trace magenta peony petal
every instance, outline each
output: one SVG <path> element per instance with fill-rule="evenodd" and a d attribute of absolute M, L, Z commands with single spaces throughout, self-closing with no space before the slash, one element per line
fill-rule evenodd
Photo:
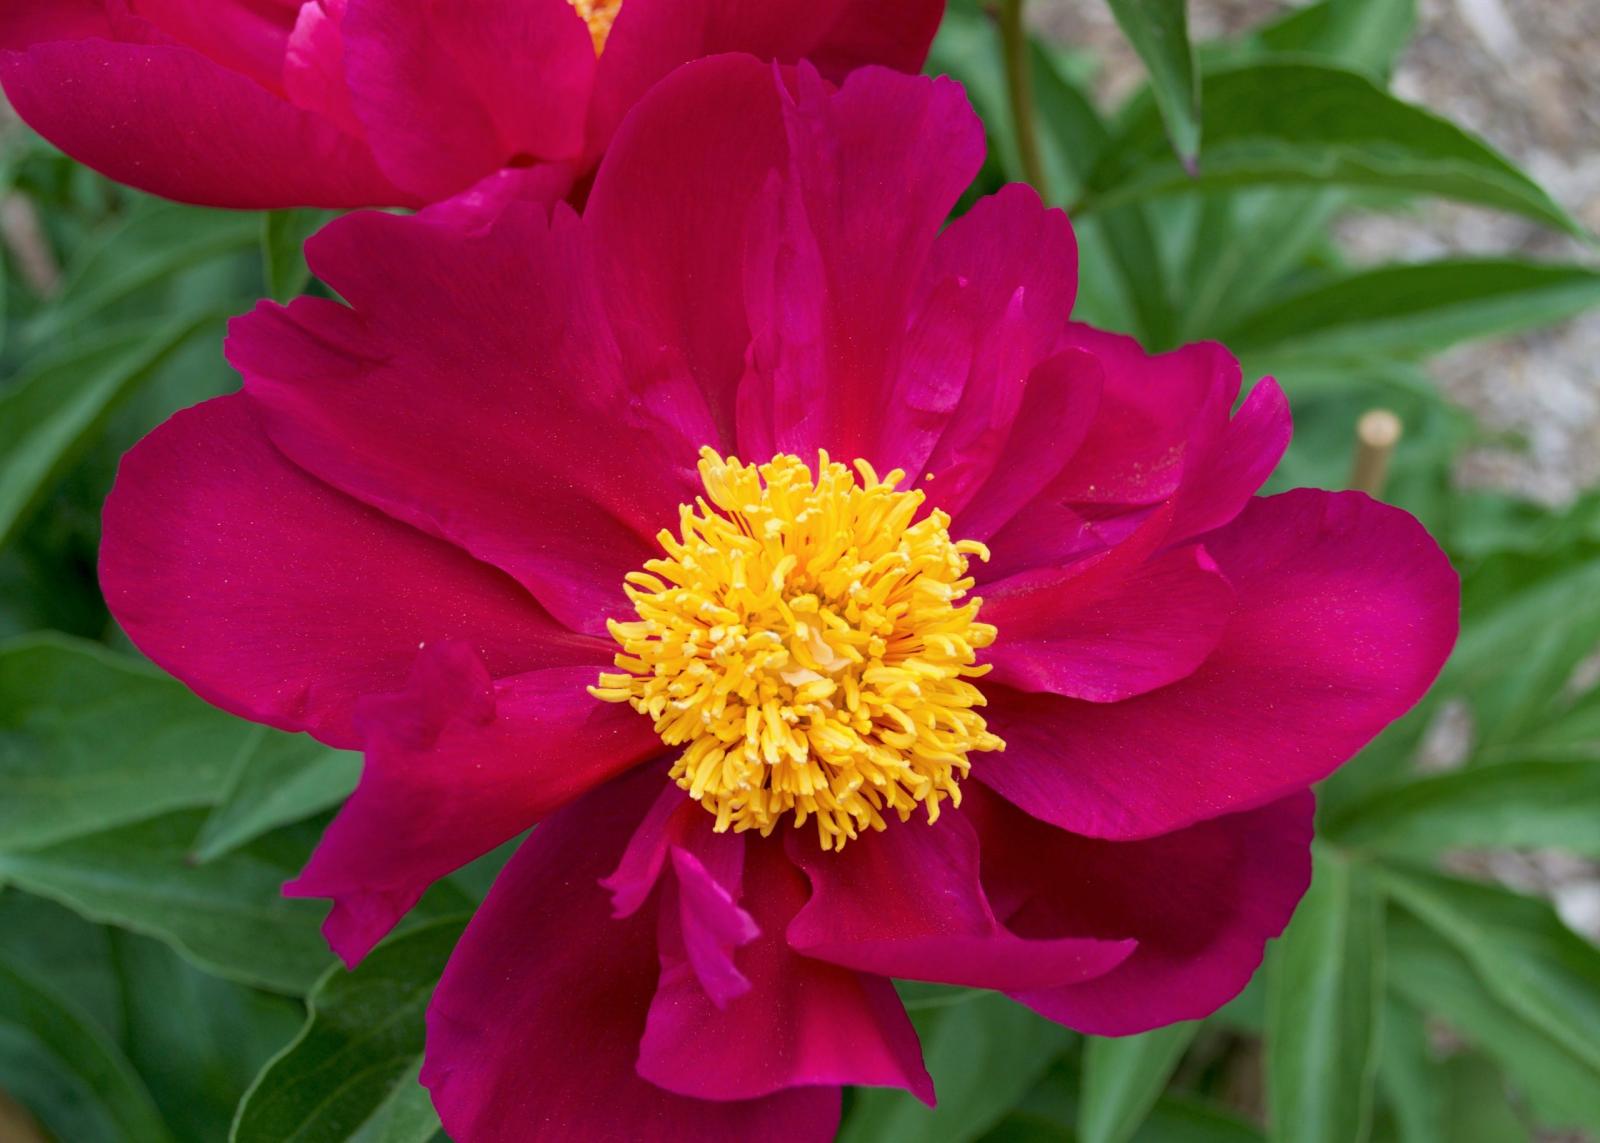
<path fill-rule="evenodd" d="M 350 0 L 343 21 L 344 57 L 352 104 L 383 169 L 395 183 L 429 201 L 449 197 L 500 167 L 539 160 L 575 158 L 582 149 L 584 122 L 595 69 L 595 56 L 589 31 L 568 0 L 476 0 L 472 3 L 419 3 L 415 0 Z"/>
<path fill-rule="evenodd" d="M 283 61 L 290 34 L 296 23 L 299 5 L 288 0 L 140 0 L 127 6 L 143 20 L 174 42 L 190 47 L 224 68 L 245 75 L 265 89 L 281 96 L 283 89 Z"/>
<path fill-rule="evenodd" d="M 704 994 L 720 1010 L 752 989 L 751 981 L 737 968 L 734 951 L 759 937 L 760 929 L 752 916 L 737 904 L 744 846 L 744 839 L 725 834 L 706 838 L 715 842 L 715 852 L 731 856 L 735 867 L 712 872 L 697 855 L 676 845 L 670 850 L 675 879 L 663 908 L 673 910 L 670 918 L 664 914 L 661 943 L 665 966 L 680 957 L 686 962 Z"/>
<path fill-rule="evenodd" d="M 106 14 L 104 0 L 9 0 L 0 10 L 0 51 L 20 51 L 40 42 L 112 36 L 111 24 Z"/>
<path fill-rule="evenodd" d="M 1227 527 L 1204 538 L 1204 546 L 1237 594 L 1232 620 L 1212 655 L 1190 677 L 1118 704 L 1087 703 L 1051 695 L 1025 695 L 1001 686 L 988 687 L 990 727 L 1008 743 L 1005 752 L 987 754 L 974 765 L 973 775 L 1034 816 L 1076 833 L 1109 838 L 1147 837 L 1271 801 L 1324 777 L 1419 699 L 1453 647 L 1458 622 L 1459 580 L 1436 544 L 1412 517 L 1359 494 L 1300 491 L 1256 501 Z"/>
<path fill-rule="evenodd" d="M 956 516 L 1003 462 L 1008 439 L 1016 425 L 1026 389 L 1022 382 L 1060 343 L 1076 293 L 1077 248 L 1071 227 L 1064 212 L 1045 208 L 1033 188 L 1015 183 L 980 201 L 937 237 L 922 278 L 927 301 L 917 316 L 910 337 L 928 325 L 957 329 L 967 350 L 960 377 L 943 377 L 922 372 L 902 376 L 896 402 L 919 410 L 957 399 L 951 415 L 940 425 L 932 452 L 910 462 L 912 471 L 932 473 L 937 482 L 930 487 L 941 507 Z M 1043 450 L 1057 472 L 1087 430 L 1094 407 L 1091 402 L 1068 427 L 1069 437 Z M 1039 491 L 1044 482 L 1034 479 L 1030 493 Z M 1098 378 L 1090 382 L 1097 402 Z M 1094 369 L 1079 369 L 1078 378 Z"/>
<path fill-rule="evenodd" d="M 735 400 L 750 335 L 742 298 L 743 252 L 754 201 L 786 153 L 777 83 L 770 68 L 751 58 L 728 56 L 691 63 L 661 82 L 629 116 L 599 167 L 584 215 L 595 236 L 600 298 L 632 368 L 644 377 L 692 380 L 712 413 L 716 444 L 732 448 Z"/>
<path fill-rule="evenodd" d="M 566 1143 L 570 1140 L 658 1140 L 664 1143 L 737 1143 L 780 1135 L 804 1143 L 828 1143 L 837 1127 L 841 1099 L 837 1085 L 800 1088 L 749 1101 L 703 1101 L 667 1092 L 636 1075 L 635 1060 L 658 975 L 654 909 L 614 921 L 598 879 L 616 865 L 631 831 L 659 791 L 662 778 L 655 771 L 643 771 L 605 787 L 547 820 L 512 858 L 459 944 L 429 1005 L 427 1059 L 422 1074 L 450 1137 L 480 1143 Z"/>
<path fill-rule="evenodd" d="M 563 206 L 548 223 L 541 208 L 514 203 L 483 233 L 468 233 L 418 217 L 348 215 L 325 228 L 307 248 L 314 270 L 350 304 L 304 298 L 285 308 L 265 304 L 233 323 L 227 348 L 277 445 L 318 476 L 388 513 L 453 541 L 522 580 L 554 615 L 578 629 L 602 633 L 606 618 L 626 614 L 622 578 L 661 551 L 654 538 L 700 486 L 694 468 L 697 441 L 652 412 L 666 399 L 623 369 L 595 291 L 582 224 Z"/>
<path fill-rule="evenodd" d="M 1141 842 L 1107 842 L 1075 836 L 1035 820 L 980 790 L 974 793 L 971 813 L 981 837 L 984 883 L 994 901 L 1008 901 L 1007 925 L 1038 938 L 1065 935 L 1134 938 L 1138 948 L 1118 967 L 1102 976 L 1056 988 L 1012 990 L 1015 997 L 1052 1019 L 1095 1035 L 1124 1035 L 1210 1014 L 1242 989 L 1262 960 L 1265 942 L 1281 932 L 1310 881 L 1313 797 L 1304 791 L 1248 812 L 1226 816 Z"/>
<path fill-rule="evenodd" d="M 835 79 L 860 66 L 878 64 L 911 73 L 921 70 L 944 13 L 945 0 L 849 0 L 820 45 L 805 54 L 828 78 Z"/>
<path fill-rule="evenodd" d="M 1204 549 L 1193 545 L 1153 556 L 1150 545 L 1161 543 L 1173 517 L 1165 513 L 1117 547 L 1068 567 L 1022 574 L 985 587 L 983 617 L 1002 632 L 986 659 L 994 664 L 992 681 L 1022 690 L 1048 692 L 1096 702 L 1115 702 L 1164 686 L 1192 674 L 1212 652 L 1231 620 L 1235 593 Z"/>
<path fill-rule="evenodd" d="M 347 0 L 312 0 L 302 6 L 285 48 L 282 65 L 284 93 L 295 105 L 325 116 L 350 135 L 365 138 L 365 130 L 354 111 L 346 78 L 342 22 Z"/>
<path fill-rule="evenodd" d="M 367 753 L 360 785 L 329 828 L 302 874 L 284 889 L 290 897 L 330 897 L 335 903 L 324 930 L 335 951 L 350 965 L 364 957 L 433 882 L 510 839 L 573 798 L 661 750 L 650 725 L 627 709 L 595 702 L 584 690 L 596 674 L 592 667 L 555 668 L 493 681 L 476 653 L 464 643 L 440 643 L 423 649 L 405 691 L 362 699 L 355 716 Z"/>
<path fill-rule="evenodd" d="M 99 579 L 113 614 L 141 650 L 208 700 L 239 715 L 288 730 L 306 730 L 337 746 L 358 745 L 351 718 L 358 697 L 401 687 L 421 645 L 461 638 L 473 645 L 496 677 L 553 666 L 605 663 L 607 646 L 560 629 L 514 581 L 463 553 L 340 494 L 289 463 L 267 440 L 246 397 L 234 394 L 177 414 L 127 454 L 105 508 Z"/>
<path fill-rule="evenodd" d="M 983 162 L 983 130 L 958 84 L 945 80 L 928 82 L 878 68 L 856 72 L 834 93 L 807 64 L 793 74 L 793 92 L 781 101 L 789 148 L 787 168 L 768 181 L 745 252 L 745 305 L 751 325 L 750 368 L 739 392 L 739 446 L 752 457 L 788 452 L 805 455 L 823 447 L 841 458 L 885 459 L 878 438 L 918 279 L 944 219 Z"/>
<path fill-rule="evenodd" d="M 1019 937 L 998 924 L 980 883 L 978 840 L 966 816 L 947 807 L 937 823 L 891 820 L 888 829 L 836 853 L 822 852 L 811 835 L 791 831 L 786 839 L 790 854 L 811 881 L 812 896 L 787 928 L 788 943 L 806 955 L 884 976 L 1007 990 L 1028 989 L 1073 983 L 1106 973 L 1128 958 L 1136 943 L 1132 940 L 1073 937 L 1034 940 Z"/>
<path fill-rule="evenodd" d="M 890 982 L 796 954 L 785 941 L 785 929 L 808 895 L 804 876 L 787 861 L 780 839 L 748 836 L 742 904 L 758 924 L 761 935 L 738 951 L 737 967 L 751 985 L 750 991 L 718 1008 L 686 960 L 664 954 L 662 975 L 640 1047 L 639 1075 L 667 1090 L 708 1099 L 744 1099 L 805 1085 L 869 1084 L 903 1087 L 931 1106 L 934 1093 L 911 1025 Z"/>
<path fill-rule="evenodd" d="M 340 131 L 331 121 L 290 105 L 238 72 L 229 71 L 186 46 L 84 40 L 38 43 L 24 52 L 0 53 L 0 81 L 18 114 L 55 145 L 107 176 L 149 192 L 184 202 L 251 209 L 293 206 L 345 207 L 416 201 L 382 176 L 363 142 Z"/>

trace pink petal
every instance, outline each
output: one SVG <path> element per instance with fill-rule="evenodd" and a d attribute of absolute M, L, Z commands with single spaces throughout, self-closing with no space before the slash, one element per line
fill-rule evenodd
<path fill-rule="evenodd" d="M 1266 378 L 1257 383 L 1229 421 L 1225 422 L 1186 467 L 1183 486 L 1178 497 L 1173 539 L 1193 537 L 1222 526 L 1238 515 L 1275 469 L 1289 443 L 1292 429 L 1288 400 L 1274 379 Z"/>
<path fill-rule="evenodd" d="M 296 23 L 297 5 L 266 0 L 139 0 L 129 8 L 173 41 L 194 49 L 215 63 L 246 76 L 272 93 L 281 95 L 285 52 L 290 33 Z"/>
<path fill-rule="evenodd" d="M 1098 704 L 989 686 L 989 727 L 1007 743 L 1005 752 L 985 754 L 974 767 L 974 776 L 1040 819 L 1080 834 L 1110 838 L 1150 837 L 1225 813 L 1262 805 L 1323 778 L 1413 705 L 1430 685 L 1455 642 L 1460 584 L 1443 553 L 1413 517 L 1357 494 L 1302 491 L 1254 501 L 1232 524 L 1206 538 L 1205 547 L 1234 589 L 1238 603 L 1232 621 L 1208 660 L 1188 678 L 1120 703 Z"/>
<path fill-rule="evenodd" d="M 347 0 L 308 0 L 302 6 L 285 50 L 283 64 L 283 83 L 287 96 L 295 105 L 323 115 L 353 136 L 364 137 L 365 131 L 354 111 L 345 73 L 343 35 L 341 26 Z"/>
<path fill-rule="evenodd" d="M 1093 356 L 1067 349 L 1036 365 L 1027 377 L 1025 390 L 1005 441 L 988 461 L 986 474 L 979 465 L 968 469 L 969 479 L 957 482 L 956 499 L 965 501 L 952 522 L 951 533 L 961 538 L 986 540 L 994 536 L 1041 494 L 1058 474 L 1064 458 L 1070 456 L 1088 432 L 1098 407 L 1102 373 Z M 947 485 L 923 476 L 923 486 L 934 504 L 945 506 Z"/>
<path fill-rule="evenodd" d="M 448 197 L 502 167 L 530 160 L 574 158 L 582 148 L 583 127 L 596 61 L 588 29 L 567 0 L 480 0 L 419 5 L 416 0 L 351 0 L 343 22 L 345 63 L 353 105 L 382 168 L 398 184 L 428 201 Z"/>
<path fill-rule="evenodd" d="M 56 40 L 73 40 L 91 37 L 110 37 L 111 31 L 103 0 L 9 0 L 0 11 L 0 50 L 19 51 L 41 42 Z"/>
<path fill-rule="evenodd" d="M 965 815 L 947 807 L 937 822 L 892 820 L 886 832 L 874 833 L 836 853 L 822 852 L 811 834 L 788 833 L 786 840 L 790 854 L 811 881 L 812 896 L 787 928 L 789 944 L 806 955 L 885 976 L 995 989 L 1031 989 L 1080 981 L 1111 971 L 1132 953 L 1135 941 L 1076 938 L 1031 940 L 1016 936 L 997 922 L 979 879 L 978 839 Z"/>
<path fill-rule="evenodd" d="M 661 82 L 629 115 L 600 165 L 585 211 L 585 221 L 595 234 L 600 299 L 634 372 L 647 378 L 692 380 L 711 411 L 717 444 L 732 447 L 735 397 L 750 336 L 742 298 L 743 252 L 754 200 L 786 154 L 778 87 L 770 69 L 749 58 L 728 56 L 688 64 Z M 602 61 L 623 48 L 609 45 Z M 619 36 L 629 21 L 618 18 Z"/>
<path fill-rule="evenodd" d="M 350 304 L 303 298 L 285 309 L 267 303 L 232 324 L 227 349 L 280 449 L 330 483 L 424 530 L 451 540 L 520 579 L 554 615 L 577 629 L 602 633 L 606 618 L 627 613 L 622 577 L 661 553 L 654 537 L 700 489 L 694 466 L 698 438 L 685 438 L 668 415 L 654 415 L 671 400 L 623 368 L 592 278 L 584 226 L 563 206 L 548 223 L 541 209 L 513 203 L 484 231 L 466 233 L 424 217 L 354 214 L 331 223 L 307 247 L 314 271 Z"/>
<path fill-rule="evenodd" d="M 932 452 L 909 462 L 911 469 L 934 473 L 939 504 L 956 516 L 999 465 L 1023 404 L 1028 374 L 1051 353 L 1062 337 L 1076 292 L 1077 246 L 1065 213 L 1045 208 L 1033 188 L 1015 183 L 982 200 L 940 234 L 931 251 L 921 287 L 928 300 L 915 320 L 917 327 L 933 324 L 958 327 L 970 351 L 960 383 L 952 388 L 951 379 L 919 373 L 901 376 L 897 403 L 921 409 L 938 399 L 925 389 L 959 394 L 953 413 L 940 427 Z M 1055 443 L 1044 455 L 1054 461 L 1051 477 L 1076 447 L 1094 409 L 1079 408 L 1070 428 L 1078 437 Z M 937 288 L 950 281 L 959 288 L 952 291 Z M 1093 365 L 1077 370 L 1080 377 L 1095 369 Z M 1045 481 L 1035 480 L 1032 491 L 1038 491 Z M 1098 393 L 1098 378 L 1090 383 Z"/>
<path fill-rule="evenodd" d="M 494 681 L 473 649 L 460 642 L 425 647 L 403 692 L 363 699 L 355 720 L 364 737 L 366 761 L 360 784 L 328 829 L 301 876 L 284 888 L 289 897 L 330 897 L 335 903 L 324 930 L 334 950 L 350 965 L 360 960 L 418 900 L 429 884 L 514 837 L 574 797 L 661 750 L 649 723 L 627 708 L 598 702 L 584 691 L 596 675 L 590 667 L 553 668 Z"/>
<path fill-rule="evenodd" d="M 658 973 L 653 909 L 614 921 L 598 879 L 616 865 L 633 827 L 660 789 L 662 776 L 647 769 L 597 790 L 543 823 L 508 864 L 453 955 L 429 1007 L 427 1055 L 422 1075 L 450 1137 L 479 1143 L 566 1143 L 570 1140 L 659 1140 L 665 1143 L 736 1143 L 779 1136 L 807 1143 L 828 1143 L 837 1128 L 840 1100 L 837 1086 L 803 1088 L 743 1101 L 704 1101 L 673 1094 L 638 1077 L 634 1065 Z"/>
<path fill-rule="evenodd" d="M 660 940 L 664 969 L 680 960 L 686 963 L 706 997 L 720 1010 L 752 989 L 751 981 L 739 970 L 735 958 L 736 950 L 756 939 L 761 932 L 753 917 L 739 905 L 744 847 L 743 839 L 732 835 L 716 835 L 704 826 L 699 833 L 701 853 L 715 864 L 710 869 L 700 855 L 680 846 L 672 846 L 673 884 L 664 903 Z M 709 815 L 699 815 L 709 825 Z"/>
<path fill-rule="evenodd" d="M 1055 988 L 1014 991 L 1015 997 L 1050 1018 L 1093 1035 L 1124 1035 L 1209 1015 L 1243 988 L 1262 959 L 1265 942 L 1280 933 L 1310 882 L 1313 797 L 1304 791 L 1251 811 L 1219 818 L 1138 843 L 1098 841 L 1056 830 L 977 790 L 971 810 L 982 841 L 984 882 L 994 899 L 1011 901 L 1006 923 L 1037 938 L 1063 935 L 1134 938 L 1138 947 L 1126 961 L 1105 975 Z"/>
<path fill-rule="evenodd" d="M 878 64 L 913 73 L 920 71 L 944 13 L 945 0 L 849 0 L 821 43 L 806 55 L 827 77 L 836 78 L 857 67 Z"/>
<path fill-rule="evenodd" d="M 662 975 L 640 1048 L 639 1075 L 668 1090 L 709 1099 L 744 1099 L 807 1085 L 867 1084 L 903 1087 L 932 1105 L 932 1083 L 923 1067 L 915 1033 L 890 982 L 796 954 L 787 944 L 783 932 L 808 895 L 804 876 L 788 862 L 779 838 L 748 840 L 742 903 L 760 928 L 761 936 L 738 951 L 738 967 L 752 989 L 719 1009 L 686 960 L 664 955 Z"/>
<path fill-rule="evenodd" d="M 337 746 L 358 744 L 350 715 L 363 694 L 395 690 L 405 681 L 420 645 L 461 638 L 475 646 L 495 676 L 561 665 L 605 664 L 606 644 L 564 633 L 508 576 L 332 490 L 289 463 L 267 440 L 246 397 L 234 394 L 177 414 L 128 453 L 105 507 L 99 578 L 110 608 L 129 636 L 149 657 L 215 704 L 237 714 L 288 730 L 306 730 Z"/>
<path fill-rule="evenodd" d="M 1099 559 L 1015 577 L 985 588 L 982 618 L 999 629 L 1000 636 L 985 658 L 994 664 L 993 682 L 1028 691 L 1043 691 L 1095 702 L 1117 702 L 1161 687 L 1192 674 L 1213 651 L 1232 617 L 1235 594 L 1204 549 L 1193 545 L 1150 557 L 1122 558 L 1124 550 L 1138 544 L 1137 536 Z"/>
<path fill-rule="evenodd" d="M 813 70 L 804 64 L 793 74 L 794 93 L 782 101 L 789 153 L 788 168 L 768 184 L 764 204 L 766 219 L 747 237 L 745 299 L 752 330 L 750 369 L 739 394 L 740 447 L 750 456 L 769 456 L 780 451 L 807 455 L 822 447 L 843 458 L 884 458 L 877 441 L 899 350 L 910 317 L 913 289 L 944 219 L 983 161 L 983 129 L 959 85 L 874 69 L 856 71 L 833 93 Z"/>
<path fill-rule="evenodd" d="M 0 53 L 0 81 L 17 113 L 58 148 L 113 179 L 178 201 L 249 209 L 309 206 L 337 208 L 377 204 L 411 205 L 415 200 L 383 178 L 364 143 L 338 129 L 330 120 L 290 105 L 242 74 L 224 68 L 191 48 L 169 44 L 116 43 L 99 39 L 39 43 L 22 52 Z"/>

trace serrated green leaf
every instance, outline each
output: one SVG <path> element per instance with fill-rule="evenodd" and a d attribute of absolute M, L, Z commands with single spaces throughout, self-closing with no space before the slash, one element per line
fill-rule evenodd
<path fill-rule="evenodd" d="M 210 864 L 194 865 L 190 847 L 204 817 L 202 812 L 184 811 L 26 851 L 0 854 L 0 879 L 58 902 L 92 920 L 122 927 L 163 940 L 203 969 L 238 982 L 297 995 L 308 989 L 331 960 L 318 927 L 326 908 L 316 902 L 284 899 L 279 890 L 300 868 L 315 836 L 311 831 L 280 831 Z"/>
<path fill-rule="evenodd" d="M 203 703 L 178 683 L 133 658 L 112 653 L 99 645 L 60 636 L 29 636 L 0 645 L 0 835 L 0 852 L 50 845 L 179 808 L 210 802 L 223 790 L 230 762 L 254 728 Z"/>
<path fill-rule="evenodd" d="M 33 365 L 26 374 L 0 392 L 0 548 L 6 544 L 38 501 L 82 451 L 117 403 L 148 376 L 206 322 L 187 317 L 101 332 L 92 341 Z"/>
<path fill-rule="evenodd" d="M 257 726 L 242 745 L 221 800 L 208 817 L 195 844 L 196 859 L 208 862 L 278 827 L 304 819 L 342 802 L 353 790 L 361 769 L 360 754 L 329 748 L 304 735 L 291 735 Z"/>
<path fill-rule="evenodd" d="M 1157 108 L 1150 104 L 1134 112 L 1116 146 L 1102 159 L 1077 213 L 1095 212 L 1172 193 L 1249 186 L 1377 187 L 1389 191 L 1432 195 L 1513 212 L 1580 235 L 1583 230 L 1545 192 L 1488 145 L 1447 121 L 1393 97 L 1359 73 L 1305 61 L 1269 61 L 1207 75 L 1204 88 L 1203 129 L 1206 147 L 1197 173 L 1191 174 L 1169 153 Z"/>
<path fill-rule="evenodd" d="M 229 1138 L 237 1143 L 424 1143 L 440 1129 L 425 1091 L 415 1082 L 425 1041 L 424 1012 L 436 984 L 464 926 L 458 919 L 424 925 L 379 947 L 351 973 L 336 968 L 322 977 L 308 999 L 309 1016 L 298 1037 L 264 1068 L 241 1103 Z"/>
<path fill-rule="evenodd" d="M 1266 1073 L 1272 1139 L 1301 1143 L 1359 1143 L 1370 1129 L 1382 984 L 1382 914 L 1380 897 L 1362 869 L 1330 851 L 1318 850 L 1314 880 L 1283 937 L 1268 951 Z"/>
<path fill-rule="evenodd" d="M 837 1143 L 890 1143 L 938 1138 L 953 1143 L 974 1139 L 995 1124 L 1034 1083 L 1071 1039 L 1072 1033 L 999 994 L 962 991 L 960 1001 L 936 1008 L 926 1007 L 913 1014 L 923 1043 L 924 1061 L 933 1078 L 939 1098 L 938 1109 L 929 1109 L 905 1092 L 889 1089 L 864 1089 L 859 1091 Z"/>
<path fill-rule="evenodd" d="M 1344 810 L 1326 826 L 1326 834 L 1345 848 L 1360 848 L 1392 855 L 1425 856 L 1460 847 L 1560 847 L 1600 857 L 1600 763 L 1570 762 L 1509 762 L 1436 775 L 1377 791 L 1363 801 Z"/>
<path fill-rule="evenodd" d="M 1600 1040 L 1594 1033 L 1600 1026 L 1600 949 L 1577 936 L 1562 923 L 1547 903 L 1484 884 L 1452 878 L 1420 870 L 1383 867 L 1382 886 L 1396 903 L 1448 941 L 1471 963 L 1481 981 L 1498 1000 L 1562 1046 L 1600 1078 Z"/>
<path fill-rule="evenodd" d="M 1187 24 L 1187 0 L 1108 0 L 1113 15 L 1144 63 L 1149 74 L 1150 85 L 1175 153 L 1183 160 L 1191 160 L 1200 151 L 1201 139 L 1200 107 L 1201 91 L 1194 51 L 1189 39 Z"/>
<path fill-rule="evenodd" d="M 1585 267 L 1496 258 L 1492 259 L 1454 259 L 1349 272 L 1289 296 L 1257 312 L 1224 333 L 1228 344 L 1237 352 L 1262 354 L 1278 352 L 1328 358 L 1389 354 L 1414 355 L 1439 351 L 1460 342 L 1499 335 L 1555 323 L 1600 304 L 1600 273 Z"/>
<path fill-rule="evenodd" d="M 0 1038 L 0 1078 L 58 1137 L 92 1143 L 166 1143 L 172 1138 L 155 1105 L 133 1068 L 108 1038 L 62 997 L 5 958 L 0 956 L 0 1029 L 11 1033 Z M 11 1082 L 14 1073 L 28 1067 L 68 1082 L 67 1089 L 43 1090 Z"/>
<path fill-rule="evenodd" d="M 1600 1078 L 1593 1069 L 1494 995 L 1460 950 L 1402 910 L 1391 910 L 1386 929 L 1390 986 L 1403 1000 L 1424 1012 L 1444 1018 L 1451 1028 L 1494 1058 L 1531 1103 L 1537 1120 L 1548 1126 L 1600 1130 Z"/>
<path fill-rule="evenodd" d="M 1185 1022 L 1139 1035 L 1112 1039 L 1096 1037 L 1088 1039 L 1085 1046 L 1077 1121 L 1080 1143 L 1122 1143 L 1133 1138 L 1151 1110 L 1200 1026 L 1199 1022 Z"/>

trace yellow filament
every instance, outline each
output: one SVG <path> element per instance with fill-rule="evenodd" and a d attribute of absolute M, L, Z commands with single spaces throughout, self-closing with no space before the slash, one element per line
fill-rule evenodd
<path fill-rule="evenodd" d="M 624 0 L 568 0 L 572 6 L 588 26 L 594 46 L 597 58 L 602 52 L 614 21 Z"/>
<path fill-rule="evenodd" d="M 984 696 L 970 680 L 987 672 L 974 664 L 977 651 L 993 643 L 995 627 L 975 621 L 982 600 L 969 598 L 968 556 L 989 557 L 982 543 L 950 540 L 948 515 L 936 509 L 917 520 L 924 493 L 895 489 L 906 475 L 898 469 L 880 478 L 863 459 L 850 468 L 820 453 L 816 475 L 796 456 L 780 455 L 764 465 L 748 465 L 705 448 L 698 465 L 707 495 L 680 509 L 679 531 L 658 534 L 666 555 L 625 578 L 637 618 L 608 624 L 622 651 L 589 693 L 608 702 L 626 702 L 651 717 L 665 744 L 685 746 L 670 772 L 678 784 L 715 816 L 717 831 L 757 829 L 768 835 L 791 810 L 797 826 L 814 817 L 823 848 L 838 849 L 866 829 L 885 829 L 887 811 L 907 820 L 920 803 L 933 823 L 945 797 L 957 806 L 970 752 L 1004 749 L 978 711 Z"/>

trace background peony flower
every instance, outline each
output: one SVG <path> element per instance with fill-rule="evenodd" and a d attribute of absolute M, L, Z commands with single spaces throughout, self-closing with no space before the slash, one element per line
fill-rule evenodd
<path fill-rule="evenodd" d="M 943 12 L 944 0 L 483 0 L 469 4 L 427 0 L 8 0 L 0 14 L 0 82 L 19 115 L 60 149 L 120 182 L 179 201 L 234 208 L 423 206 L 492 180 L 483 193 L 548 199 L 565 195 L 587 177 L 627 109 L 655 82 L 683 62 L 717 52 L 742 51 L 786 62 L 808 57 L 830 79 L 868 62 L 915 72 L 921 65 Z"/>
<path fill-rule="evenodd" d="M 457 949 L 431 1006 L 425 1082 L 454 1138 L 830 1139 L 843 1083 L 894 1085 L 933 1098 L 893 977 L 1000 989 L 1055 1020 L 1098 1034 L 1130 1033 L 1209 1013 L 1241 989 L 1309 883 L 1313 784 L 1417 700 L 1444 661 L 1457 629 L 1457 579 L 1417 522 L 1360 494 L 1308 491 L 1254 498 L 1290 437 L 1283 394 L 1264 380 L 1238 406 L 1239 366 L 1215 344 L 1149 357 L 1130 339 L 1070 324 L 1076 252 L 1067 219 L 1015 185 L 940 228 L 982 160 L 982 129 L 956 85 L 863 68 L 835 91 L 816 74 L 727 55 L 682 67 L 633 109 L 600 168 L 584 214 L 514 202 L 474 235 L 380 213 L 343 217 L 310 243 L 311 266 L 343 300 L 265 304 L 234 324 L 227 349 L 245 390 L 180 413 L 128 455 L 106 510 L 101 579 L 114 613 L 145 653 L 226 710 L 368 752 L 363 780 L 290 892 L 334 900 L 326 933 L 347 962 L 361 958 L 435 879 L 542 821 L 506 868 Z M 614 699 L 650 671 L 612 668 L 618 641 L 639 636 L 624 579 L 664 553 L 657 533 L 691 529 L 679 512 L 728 476 L 726 455 L 756 464 L 790 453 L 817 467 L 817 450 L 912 474 L 923 542 L 938 552 L 941 519 L 983 604 L 962 632 L 993 671 L 959 678 L 982 693 L 959 766 L 929 754 L 962 797 L 856 829 L 831 852 L 826 812 L 797 828 L 715 832 L 716 817 L 667 777 L 683 746 L 665 747 L 649 719 Z M 823 627 L 822 645 L 786 632 L 792 664 L 856 634 Z M 820 670 L 766 679 L 795 704 Z M 706 804 L 730 809 L 749 796 L 712 779 Z M 925 712 L 931 684 L 899 695 L 907 721 Z M 844 493 L 803 504 L 848 520 Z M 883 515 L 859 542 L 911 526 Z M 890 685 L 831 662 L 864 691 Z M 960 623 L 928 602 L 928 622 Z"/>

